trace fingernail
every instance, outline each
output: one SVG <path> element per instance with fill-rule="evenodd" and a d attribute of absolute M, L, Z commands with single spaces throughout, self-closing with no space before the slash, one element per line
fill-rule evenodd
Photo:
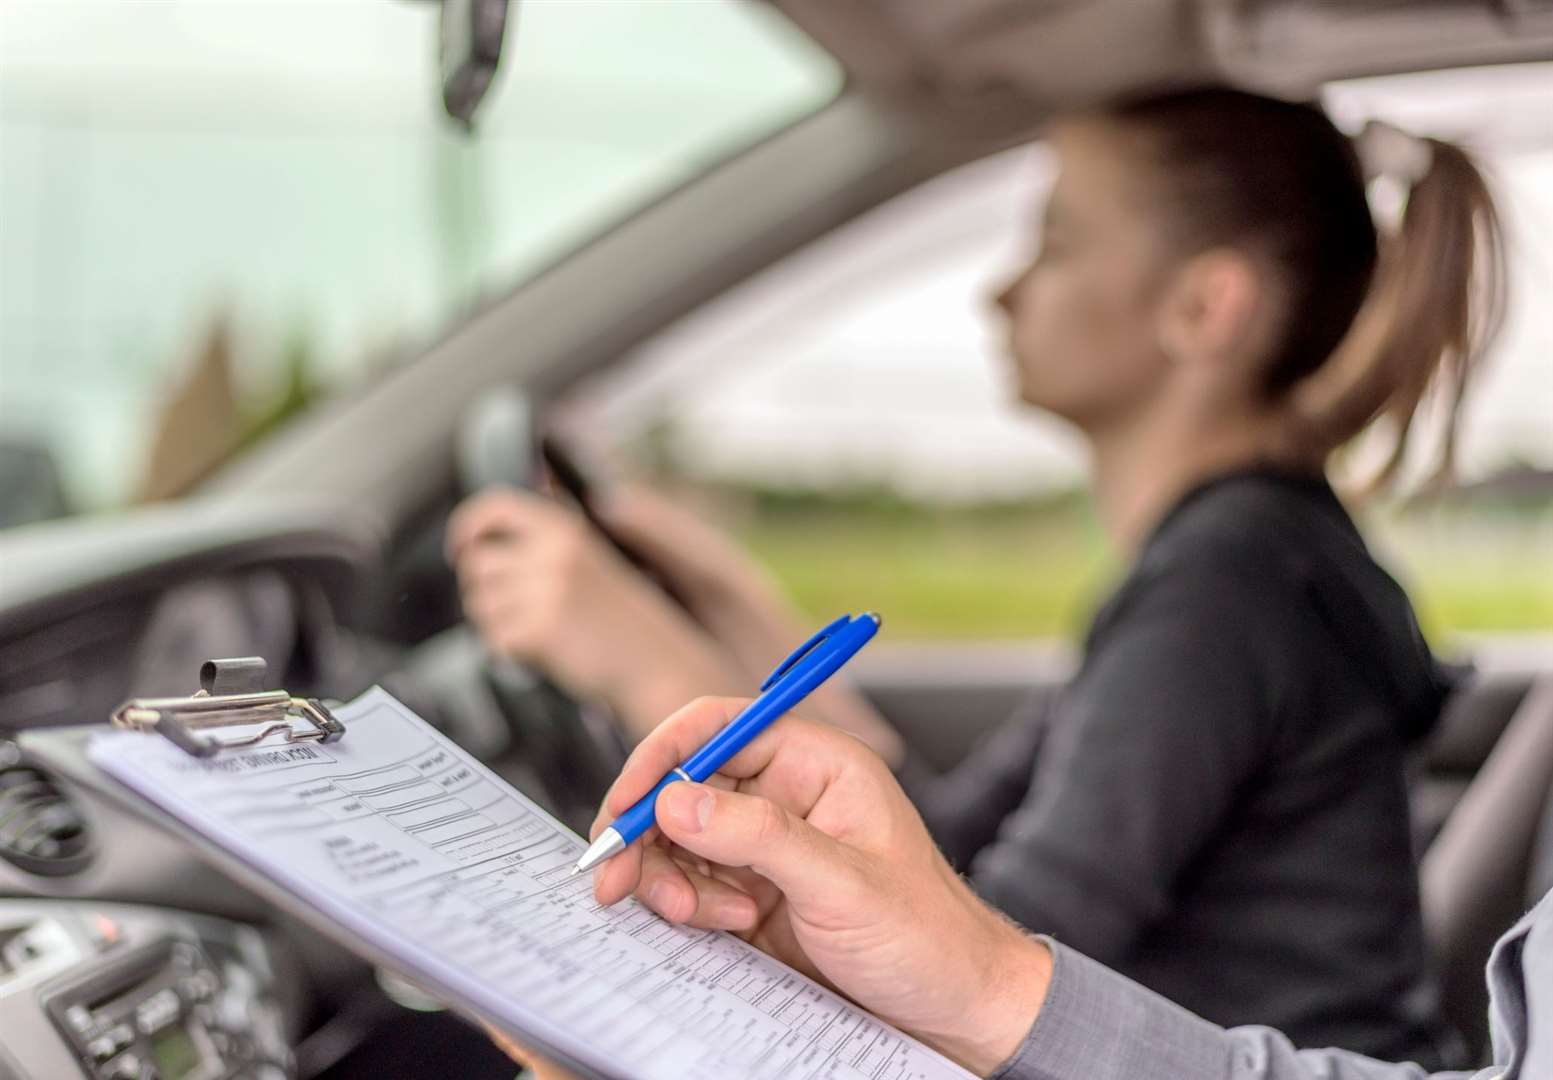
<path fill-rule="evenodd" d="M 647 906 L 661 915 L 665 914 L 665 901 L 668 897 L 669 890 L 666 884 L 660 881 L 649 886 L 646 897 Z"/>
<path fill-rule="evenodd" d="M 672 824 L 682 831 L 699 832 L 705 828 L 710 815 L 713 795 L 699 784 L 677 782 L 664 789 L 659 801 L 659 813 L 669 819 Z"/>

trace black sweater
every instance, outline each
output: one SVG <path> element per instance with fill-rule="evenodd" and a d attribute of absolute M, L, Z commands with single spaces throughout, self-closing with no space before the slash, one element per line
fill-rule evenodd
<path fill-rule="evenodd" d="M 1302 1045 L 1344 1047 L 1388 1059 L 1440 1064 L 1434 996 L 1429 988 L 1404 780 L 1405 749 L 1434 723 L 1449 686 L 1422 639 L 1406 595 L 1369 555 L 1357 530 L 1325 480 L 1263 469 L 1230 474 L 1194 490 L 1159 525 L 1130 574 L 1100 611 L 1087 638 L 1083 665 L 1070 685 L 1044 705 L 995 732 L 952 773 L 933 778 L 909 766 L 901 777 L 946 853 L 989 901 L 1032 930 L 1049 933 L 1216 1023 L 1273 1025 Z"/>

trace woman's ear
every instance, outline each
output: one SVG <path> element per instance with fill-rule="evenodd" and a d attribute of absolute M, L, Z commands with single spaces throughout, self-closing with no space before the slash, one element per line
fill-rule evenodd
<path fill-rule="evenodd" d="M 1173 363 L 1220 372 L 1227 369 L 1249 372 L 1252 366 L 1242 362 L 1259 350 L 1268 331 L 1267 290 L 1262 270 L 1247 256 L 1235 250 L 1218 248 L 1193 256 L 1176 271 L 1160 306 L 1159 345 Z"/>

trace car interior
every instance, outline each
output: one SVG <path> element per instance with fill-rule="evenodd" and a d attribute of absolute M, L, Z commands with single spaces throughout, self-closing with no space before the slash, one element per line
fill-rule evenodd
<path fill-rule="evenodd" d="M 844 72 L 832 97 L 752 143 L 702 157 L 696 168 L 452 319 L 421 349 L 371 382 L 306 410 L 180 497 L 143 508 L 0 531 L 0 1078 L 511 1076 L 511 1065 L 476 1029 L 262 901 L 94 779 L 77 737 L 130 696 L 191 694 L 206 659 L 261 655 L 270 685 L 342 701 L 379 682 L 511 782 L 583 829 L 625 750 L 609 719 L 513 663 L 489 658 L 461 619 L 457 586 L 442 557 L 442 528 L 458 500 L 496 480 L 524 483 L 526 466 L 483 460 L 473 434 L 517 438 L 480 405 L 515 389 L 540 410 L 637 361 L 659 340 L 879 208 L 960 168 L 1034 142 L 1051 112 L 1137 88 L 1214 80 L 1286 95 L 1309 95 L 1337 79 L 1553 61 L 1553 6 L 1528 0 L 1093 0 L 1089 3 L 771 0 L 760 15 L 809 40 Z M 1553 860 L 1553 655 L 1486 651 L 1454 658 L 1475 667 L 1415 764 L 1413 800 L 1426 916 L 1450 1017 L 1480 1060 L 1488 1051 L 1483 968 L 1491 943 L 1528 905 Z M 1072 651 L 967 643 L 879 648 L 858 663 L 858 683 L 926 761 L 945 768 L 1032 695 L 1052 692 L 1072 670 Z M 178 1020 L 146 1036 L 134 1021 L 161 1011 Z M 521 2 L 509 14 L 508 44 L 526 33 Z"/>

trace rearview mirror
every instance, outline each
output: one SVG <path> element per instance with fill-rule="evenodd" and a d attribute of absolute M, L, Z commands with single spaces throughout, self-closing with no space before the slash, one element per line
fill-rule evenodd
<path fill-rule="evenodd" d="M 467 129 L 472 127 L 473 116 L 495 78 L 509 18 L 509 7 L 516 8 L 515 0 L 442 0 L 440 63 L 443 99 L 447 113 Z"/>

